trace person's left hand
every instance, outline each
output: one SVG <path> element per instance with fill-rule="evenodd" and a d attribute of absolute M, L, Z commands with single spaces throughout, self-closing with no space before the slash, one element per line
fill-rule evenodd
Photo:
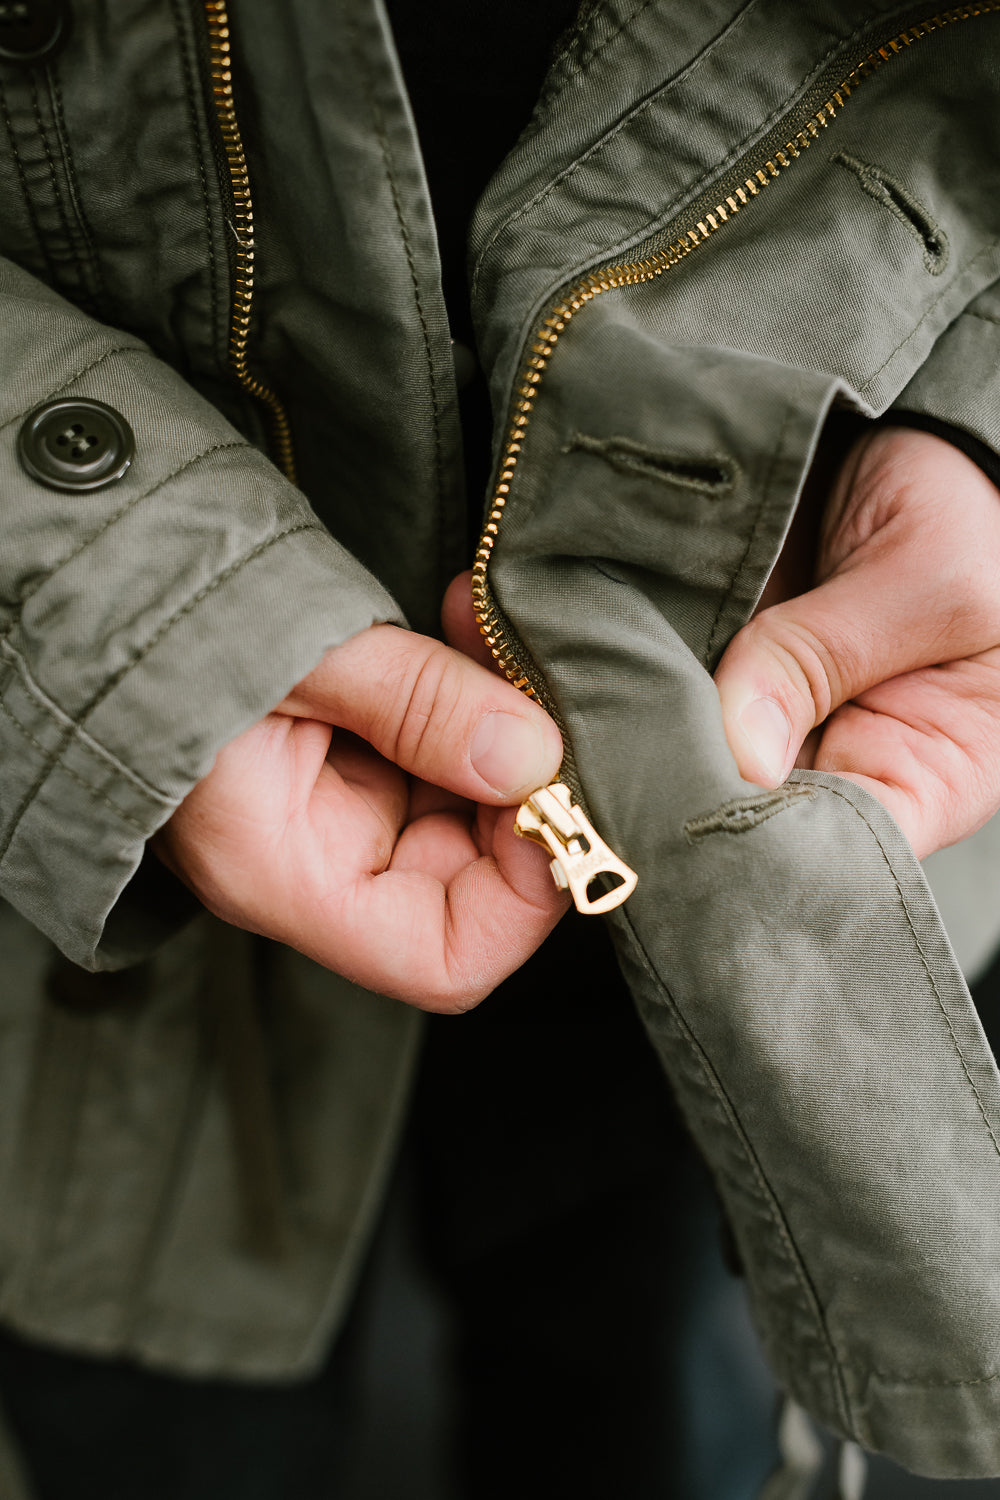
<path fill-rule="evenodd" d="M 885 426 L 863 437 L 846 458 L 826 506 L 816 566 L 816 587 L 760 611 L 732 640 L 715 673 L 726 733 L 742 777 L 770 789 L 782 783 L 796 763 L 849 778 L 871 791 L 893 815 L 920 858 L 973 832 L 1000 807 L 1000 492 L 974 463 L 950 444 L 921 431 Z"/>
<path fill-rule="evenodd" d="M 543 710 L 494 673 L 435 640 L 388 625 L 375 625 L 333 648 L 272 712 L 219 751 L 211 771 L 197 784 L 152 841 L 155 852 L 212 912 L 225 920 L 292 946 L 318 962 L 368 987 L 424 1009 L 456 1013 L 477 1003 L 530 956 L 566 909 L 567 899 L 553 884 L 544 851 L 515 835 L 513 807 L 556 774 L 562 754 L 559 732 Z"/>

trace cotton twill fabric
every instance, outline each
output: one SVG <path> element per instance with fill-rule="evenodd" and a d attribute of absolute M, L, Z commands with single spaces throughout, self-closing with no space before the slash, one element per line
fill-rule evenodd
<path fill-rule="evenodd" d="M 617 922 L 618 945 L 649 1027 L 725 1196 L 765 1338 L 783 1381 L 831 1423 L 927 1472 L 996 1473 L 995 1069 L 909 852 L 878 807 L 825 779 L 801 778 L 787 797 L 754 802 L 726 754 L 709 671 L 764 587 L 829 410 L 840 402 L 871 418 L 899 400 L 996 441 L 989 408 L 998 253 L 996 16 L 981 13 L 896 52 L 751 208 L 670 275 L 596 299 L 560 338 L 517 470 L 493 584 L 562 713 L 586 798 L 601 830 L 640 871 L 640 890 Z M 330 8 L 248 2 L 232 37 L 242 131 L 257 191 L 256 357 L 291 407 L 306 501 L 252 448 L 266 433 L 227 375 L 228 227 L 200 70 L 195 8 L 120 0 L 112 29 L 103 10 L 81 10 L 72 51 L 44 81 L 4 72 L 9 138 L 0 155 L 3 249 L 17 396 L 5 413 L 4 492 L 25 545 L 12 549 L 5 766 L 8 899 L 89 966 L 144 959 L 183 916 L 142 880 L 141 844 L 229 735 L 267 709 L 331 641 L 401 606 L 418 628 L 433 628 L 443 584 L 464 558 L 457 400 L 431 208 L 385 13 L 367 0 Z M 8 905 L 4 919 L 4 1096 L 20 1123 L 3 1144 L 3 1315 L 23 1332 L 199 1372 L 298 1373 L 315 1366 L 342 1313 L 382 1187 L 413 1055 L 412 1018 L 284 955 L 248 1005 L 268 1040 L 294 1257 L 286 1269 L 246 1249 L 219 1057 L 200 1031 L 212 937 L 199 923 L 157 952 L 144 1003 L 82 1016 L 47 1009 L 56 959 L 47 938 Z M 644 251 L 780 121 L 795 122 L 832 66 L 915 19 L 901 6 L 827 0 L 665 7 L 614 0 L 589 10 L 552 70 L 535 118 L 482 197 L 472 229 L 473 315 L 499 421 L 505 421 L 523 350 L 551 299 L 583 269 Z M 114 499 L 68 513 L 27 487 L 11 457 L 18 418 L 61 387 L 124 404 L 149 465 L 175 511 L 141 501 L 93 537 L 88 516 L 110 521 Z M 938 261 L 837 152 L 902 182 L 948 242 Z M 64 594 L 74 526 L 108 585 L 79 607 Z M 723 475 L 713 491 L 683 482 L 679 460 Z M 107 624 L 84 672 L 77 634 Z"/>

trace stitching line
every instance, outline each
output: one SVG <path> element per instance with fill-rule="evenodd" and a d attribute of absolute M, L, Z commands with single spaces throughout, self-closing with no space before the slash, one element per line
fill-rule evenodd
<path fill-rule="evenodd" d="M 288 536 L 309 531 L 326 536 L 325 528 L 313 522 L 299 522 L 271 535 L 235 561 L 202 588 L 163 622 L 133 658 L 115 673 L 86 707 L 77 722 L 78 728 L 110 693 L 152 650 L 174 625 L 190 613 L 206 598 L 251 562 Z"/>
<path fill-rule="evenodd" d="M 67 131 L 61 86 L 56 65 L 49 65 L 46 69 L 55 130 L 66 175 L 69 193 L 79 227 L 82 234 L 96 294 L 95 299 L 98 305 L 110 305 L 108 287 L 96 248 L 92 229 L 84 205 Z"/>
<path fill-rule="evenodd" d="M 678 487 L 717 498 L 730 494 L 739 468 L 728 456 L 716 454 L 704 455 L 687 455 L 676 452 L 668 452 L 623 436 L 595 437 L 577 430 L 560 450 L 566 454 L 577 452 L 602 459 L 613 469 L 628 476 L 640 476 L 671 487 Z"/>
<path fill-rule="evenodd" d="M 90 736 L 85 729 L 78 728 L 75 737 L 76 750 L 89 757 L 105 776 L 109 770 L 119 777 L 127 779 L 146 800 L 154 800 L 166 805 L 173 805 L 175 799 L 166 795 L 134 771 Z M 3 683 L 15 676 L 21 689 L 41 711 L 64 729 L 73 729 L 72 721 L 42 689 L 34 679 L 23 657 L 6 641 L 2 646 L 2 654 L 6 671 L 3 675 Z"/>
<path fill-rule="evenodd" d="M 50 147 L 47 130 L 42 115 L 36 77 L 33 72 L 30 77 L 30 92 L 34 119 L 43 149 L 51 186 L 51 194 L 62 229 L 68 254 L 75 263 L 75 280 L 87 293 L 86 278 L 76 250 L 75 237 L 72 231 L 60 188 L 54 159 Z"/>
<path fill-rule="evenodd" d="M 918 321 L 906 334 L 878 368 L 873 372 L 859 389 L 858 394 L 864 394 L 877 378 L 935 311 L 940 303 L 954 287 L 954 280 L 948 287 L 944 288 Z M 986 257 L 1000 244 L 1000 240 L 993 240 L 984 246 L 965 267 L 963 275 L 968 275 L 981 259 Z"/>
<path fill-rule="evenodd" d="M 96 800 L 104 804 L 119 817 L 142 834 L 144 838 L 148 836 L 148 829 L 131 814 L 117 804 L 101 789 L 89 782 L 75 770 L 64 763 L 60 769 Z M 5 703 L 0 699 L 0 711 L 30 744 L 44 756 L 48 755 L 48 749 L 21 722 Z"/>
<path fill-rule="evenodd" d="M 566 168 L 532 199 L 504 220 L 477 256 L 471 287 L 471 294 L 477 293 L 485 256 L 499 237 L 518 219 L 528 213 L 587 161 L 599 152 L 642 112 L 653 105 L 703 61 L 725 38 L 728 32 L 740 25 L 756 0 L 749 0 L 748 4 L 688 67 L 640 103 L 610 131 Z M 668 221 L 683 203 L 696 198 L 706 184 L 721 174 L 742 155 L 751 141 L 766 134 L 769 128 L 793 107 L 793 102 L 823 70 L 833 57 L 846 49 L 871 26 L 867 21 L 830 46 L 810 73 L 792 93 L 720 163 L 706 170 L 702 177 L 683 191 L 663 210 L 641 228 L 626 235 L 624 241 L 640 241 Z M 901 12 L 901 7 L 885 11 L 885 19 Z M 619 252 L 612 248 L 605 258 L 613 256 Z"/>
<path fill-rule="evenodd" d="M 572 73 L 576 70 L 575 53 L 582 49 L 586 36 L 592 31 L 601 12 L 611 13 L 610 0 L 581 0 L 572 23 L 562 31 L 555 44 L 555 48 L 552 54 L 548 73 L 543 81 L 542 90 L 536 109 L 547 103 L 545 92 L 549 79 L 561 68 Z M 552 85 L 552 97 L 563 88 L 561 81 Z"/>
<path fill-rule="evenodd" d="M 190 48 L 178 0 L 171 0 L 171 12 L 180 52 L 187 113 L 192 143 L 200 179 L 209 265 L 209 285 L 213 356 L 217 365 L 224 362 L 217 347 L 220 329 L 218 273 L 208 181 L 196 102 L 195 76 Z"/>
<path fill-rule="evenodd" d="M 725 609 L 731 601 L 733 593 L 746 566 L 750 553 L 757 538 L 770 492 L 775 469 L 782 454 L 786 434 L 791 418 L 791 411 L 787 406 L 785 411 L 761 490 L 760 497 L 742 555 L 721 598 L 713 623 L 702 664 L 707 667 L 712 660 L 717 635 Z"/>
<path fill-rule="evenodd" d="M 922 248 L 925 268 L 934 276 L 942 274 L 949 260 L 950 248 L 948 236 L 919 199 L 888 171 L 875 163 L 859 159 L 844 151 L 838 151 L 830 160 L 852 174 L 866 195 L 889 211 Z"/>
<path fill-rule="evenodd" d="M 20 620 L 24 606 L 38 590 L 53 579 L 60 571 L 91 546 L 113 526 L 133 510 L 138 504 L 156 494 L 177 477 L 216 452 L 250 447 L 244 440 L 232 440 L 217 443 L 188 459 L 173 471 L 156 482 L 151 488 L 132 498 L 104 520 L 98 529 L 80 541 L 74 548 L 55 563 L 46 574 L 22 592 L 19 601 L 20 607 L 0 636 L 0 642 L 6 639 Z"/>
<path fill-rule="evenodd" d="M 688 79 L 745 20 L 757 0 L 749 0 L 744 7 L 708 45 L 705 49 L 674 77 L 668 80 L 635 106 L 615 126 L 559 173 L 526 204 L 509 215 L 499 226 L 477 256 L 471 289 L 473 296 L 477 291 L 485 257 L 499 238 L 517 221 L 528 214 L 591 159 L 601 152 L 640 115 L 651 108 L 676 87 Z M 831 45 L 807 77 L 759 126 L 752 128 L 723 161 L 708 168 L 701 178 L 684 189 L 673 202 L 629 238 L 642 237 L 673 213 L 674 206 L 697 194 L 705 184 L 721 173 L 743 154 L 750 141 L 762 134 L 791 107 L 791 103 L 837 52 L 844 49 L 865 28 L 861 27 L 849 37 Z"/>
<path fill-rule="evenodd" d="M 748 1163 L 759 1193 L 759 1206 L 764 1209 L 786 1252 L 789 1265 L 800 1287 L 828 1357 L 834 1394 L 846 1426 L 852 1428 L 851 1409 L 843 1382 L 839 1357 L 826 1324 L 819 1298 L 809 1278 L 775 1194 L 772 1190 L 754 1149 L 708 1057 L 666 985 L 661 980 L 636 932 L 630 916 L 622 910 L 620 919 L 631 935 L 648 975 L 665 1002 L 665 1009 L 674 1019 L 710 1091 L 722 1109 L 736 1137 L 744 1158 Z"/>
<path fill-rule="evenodd" d="M 869 1376 L 896 1385 L 905 1385 L 928 1389 L 947 1389 L 980 1386 L 1000 1381 L 1000 1373 L 996 1373 L 963 1379 L 930 1380 L 924 1377 L 913 1377 L 875 1369 L 864 1372 Z"/>
<path fill-rule="evenodd" d="M 145 348 L 133 346 L 117 346 L 108 350 L 71 375 L 58 386 L 50 390 L 36 401 L 26 410 L 19 413 L 0 424 L 0 433 L 15 423 L 23 421 L 32 411 L 66 390 L 78 380 L 109 358 L 119 354 L 134 355 L 148 355 L 149 351 Z"/>
<path fill-rule="evenodd" d="M 42 233 L 41 228 L 30 192 L 9 109 L 6 90 L 0 80 L 0 110 L 2 114 L 24 201 L 29 220 L 34 231 L 41 258 L 46 268 L 50 284 L 54 284 L 57 279 L 46 241 Z"/>
<path fill-rule="evenodd" d="M 815 789 L 808 785 L 786 785 L 773 791 L 756 796 L 733 799 L 723 803 L 712 812 L 688 819 L 682 827 L 688 843 L 693 844 L 709 836 L 720 833 L 737 836 L 753 831 L 764 822 L 806 800 L 814 800 Z"/>
<path fill-rule="evenodd" d="M 877 844 L 895 885 L 904 914 L 923 967 L 948 1030 L 958 1057 L 997 1155 L 1000 1156 L 1000 1142 L 986 1113 L 985 1106 L 960 1045 L 949 1015 L 945 1007 L 926 956 L 917 936 L 907 904 L 892 864 L 876 830 L 863 811 L 845 794 L 834 787 L 824 786 L 825 790 L 838 797 L 848 805 L 867 826 Z"/>
<path fill-rule="evenodd" d="M 582 53 L 576 65 L 576 73 L 580 74 L 586 71 L 597 56 L 605 50 L 607 46 L 618 39 L 653 2 L 653 0 L 642 0 L 622 21 L 616 30 L 611 33 L 601 42 L 586 52 Z"/>
<path fill-rule="evenodd" d="M 434 434 L 435 472 L 438 496 L 438 533 L 439 545 L 443 532 L 444 484 L 444 464 L 439 401 L 429 329 L 424 312 L 412 246 L 394 173 L 390 148 L 383 117 L 377 101 L 371 69 L 360 38 L 356 22 L 349 20 L 348 27 L 355 55 L 360 61 L 365 82 L 365 89 L 383 159 L 383 163 L 404 248 L 411 281 L 414 301 L 421 330 L 431 398 Z"/>
<path fill-rule="evenodd" d="M 622 35 L 642 12 L 649 8 L 654 0 L 640 0 L 633 10 L 622 19 L 617 28 L 588 51 L 583 51 L 576 60 L 571 56 L 568 49 L 558 61 L 564 61 L 566 75 L 561 82 L 546 95 L 544 100 L 546 113 L 549 108 L 561 95 L 572 80 L 584 74 L 597 56 Z"/>
<path fill-rule="evenodd" d="M 79 716 L 63 734 L 43 765 L 17 811 L 10 828 L 0 847 L 0 864 L 6 858 L 21 822 L 51 773 L 56 769 L 65 750 L 77 731 L 85 724 L 88 718 L 135 667 L 139 665 L 172 628 L 210 595 L 251 562 L 288 536 L 307 531 L 325 534 L 324 528 L 311 522 L 304 522 L 285 528 L 266 539 L 201 588 L 195 595 L 158 626 L 154 633 L 122 667 L 108 679 L 81 711 Z"/>

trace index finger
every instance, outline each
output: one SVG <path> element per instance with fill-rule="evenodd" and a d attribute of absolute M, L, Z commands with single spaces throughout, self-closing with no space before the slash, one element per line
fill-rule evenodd
<path fill-rule="evenodd" d="M 475 802 L 495 805 L 516 803 L 554 778 L 562 758 L 561 735 L 552 720 L 540 707 L 503 679 L 446 645 L 388 624 L 367 629 L 329 652 L 283 703 L 281 711 L 333 723 L 363 737 L 385 758 L 414 775 Z"/>

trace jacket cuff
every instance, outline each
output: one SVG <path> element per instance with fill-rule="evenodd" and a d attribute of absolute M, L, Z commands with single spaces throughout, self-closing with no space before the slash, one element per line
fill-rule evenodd
<path fill-rule="evenodd" d="M 1000 289 L 1000 284 L 995 284 L 980 294 L 939 338 L 926 361 L 885 414 L 884 420 L 921 428 L 951 441 L 977 463 L 994 483 L 1000 484 Z"/>
<path fill-rule="evenodd" d="M 0 714 L 0 755 L 4 769 L 0 816 L 0 894 L 50 937 L 72 961 L 89 968 L 116 967 L 142 959 L 185 915 L 185 903 L 164 898 L 163 884 L 150 869 L 129 896 L 124 894 L 141 863 L 147 840 L 210 767 L 218 750 L 274 707 L 331 647 L 377 621 L 403 622 L 392 597 L 324 529 L 303 496 L 181 379 L 136 340 L 96 324 L 26 277 L 13 311 L 2 291 L 21 275 L 7 271 L 0 279 L 0 309 L 13 376 L 0 392 Z M 17 460 L 17 435 L 27 414 L 56 395 L 102 401 L 124 416 L 135 436 L 135 458 L 122 479 L 94 492 L 62 493 L 32 479 Z"/>

